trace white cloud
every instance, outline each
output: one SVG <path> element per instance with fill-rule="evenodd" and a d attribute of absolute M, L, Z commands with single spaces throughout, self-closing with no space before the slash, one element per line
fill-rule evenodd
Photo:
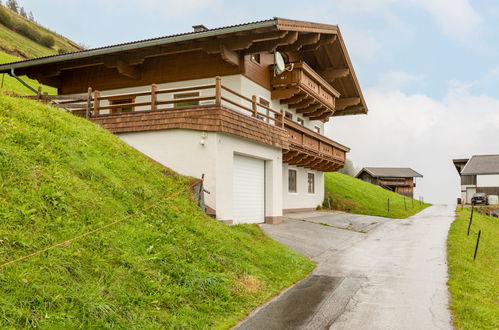
<path fill-rule="evenodd" d="M 381 74 L 379 80 L 380 85 L 386 88 L 397 90 L 399 90 L 409 85 L 414 83 L 421 82 L 424 78 L 420 75 L 416 75 L 405 71 L 395 70 L 390 71 Z"/>
<path fill-rule="evenodd" d="M 459 180 L 451 159 L 468 157 L 474 154 L 499 153 L 499 100 L 491 97 L 470 94 L 464 85 L 454 85 L 443 100 L 437 100 L 422 94 L 408 94 L 386 88 L 372 88 L 364 91 L 370 112 L 367 116 L 353 116 L 335 119 L 327 126 L 327 133 L 334 139 L 352 148 L 350 156 L 357 167 L 372 166 L 403 166 L 411 167 L 423 174 L 424 178 L 418 182 L 416 195 L 424 195 L 426 200 L 439 203 L 454 203 L 459 194 Z"/>
<path fill-rule="evenodd" d="M 355 57 L 367 59 L 372 58 L 380 52 L 383 48 L 381 42 L 376 39 L 369 31 L 355 29 L 348 26 L 341 30 L 344 35 L 349 52 Z"/>

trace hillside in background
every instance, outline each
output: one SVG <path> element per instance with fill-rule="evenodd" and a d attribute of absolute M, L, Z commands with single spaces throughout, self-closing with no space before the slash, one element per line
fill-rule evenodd
<path fill-rule="evenodd" d="M 227 226 L 206 216 L 197 205 L 192 193 L 184 189 L 194 179 L 181 176 L 151 161 L 107 131 L 90 122 L 54 108 L 36 102 L 0 95 L 0 264 L 45 248 L 107 224 L 157 203 L 155 207 L 139 213 L 117 224 L 36 256 L 0 268 L 0 328 L 130 328 L 158 329 L 163 328 L 205 328 L 230 327 L 254 308 L 306 275 L 314 267 L 310 261 L 264 235 L 256 225 Z M 180 193 L 167 201 L 162 198 L 173 193 Z"/>
<path fill-rule="evenodd" d="M 17 57 L 23 59 L 46 56 L 56 54 L 62 52 L 69 52 L 81 50 L 81 46 L 65 37 L 50 30 L 34 22 L 24 18 L 16 13 L 0 5 L 0 51 Z M 49 39 L 52 38 L 53 42 Z"/>
<path fill-rule="evenodd" d="M 24 18 L 16 13 L 0 5 L 0 63 L 8 63 L 30 58 L 46 56 L 56 54 L 62 52 L 71 52 L 83 49 L 78 44 L 34 22 Z M 34 94 L 28 89 L 15 79 L 3 73 L 0 77 L 0 92 L 22 94 Z M 41 85 L 36 81 L 24 77 L 20 77 L 36 90 L 41 86 L 44 92 L 51 94 L 57 94 L 57 89 Z"/>
<path fill-rule="evenodd" d="M 325 173 L 325 199 L 324 206 L 332 209 L 354 213 L 394 218 L 406 218 L 419 212 L 430 205 L 401 195 L 347 175 L 335 172 L 335 173 Z M 390 200 L 390 210 L 388 213 L 388 200 Z"/>

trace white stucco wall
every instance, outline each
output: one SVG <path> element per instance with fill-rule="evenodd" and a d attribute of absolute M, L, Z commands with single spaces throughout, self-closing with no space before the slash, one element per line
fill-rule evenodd
<path fill-rule="evenodd" d="M 215 209 L 219 220 L 233 220 L 232 197 L 233 154 L 240 154 L 265 160 L 265 216 L 282 216 L 282 152 L 280 148 L 272 147 L 227 134 L 178 129 L 171 130 L 154 131 L 118 134 L 120 138 L 128 144 L 164 165 L 182 174 L 199 178 L 205 173 L 205 189 L 211 193 L 205 195 L 206 205 Z M 204 145 L 200 143 L 204 139 Z"/>
<path fill-rule="evenodd" d="M 477 187 L 499 187 L 499 174 L 491 174 L 489 175 L 477 175 Z"/>
<path fill-rule="evenodd" d="M 322 205 L 324 198 L 324 176 L 323 172 L 316 171 L 300 167 L 292 166 L 293 165 L 283 164 L 282 169 L 283 195 L 283 209 L 315 208 L 319 205 Z M 297 171 L 297 193 L 288 192 L 288 169 L 293 169 Z M 315 194 L 308 193 L 308 173 L 312 173 L 315 174 Z"/>

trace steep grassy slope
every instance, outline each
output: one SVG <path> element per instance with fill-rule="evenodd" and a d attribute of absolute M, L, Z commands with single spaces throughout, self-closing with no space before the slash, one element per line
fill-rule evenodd
<path fill-rule="evenodd" d="M 474 211 L 473 221 L 469 236 L 466 235 L 471 211 L 467 208 L 463 210 L 457 209 L 457 218 L 451 226 L 448 239 L 449 288 L 451 295 L 451 308 L 454 318 L 454 324 L 457 329 L 499 329 L 499 308 L 497 298 L 497 294 L 499 286 L 499 277 L 498 273 L 499 265 L 499 220 Z M 482 230 L 477 258 L 473 262 L 473 256 L 476 244 L 478 230 Z"/>
<path fill-rule="evenodd" d="M 224 328 L 232 325 L 255 307 L 306 275 L 313 267 L 312 262 L 268 238 L 254 225 L 226 226 L 204 215 L 197 207 L 190 192 L 184 192 L 152 209 L 116 225 L 40 255 L 0 268 L 0 328 L 40 327 L 45 328 Z M 35 102 L 0 95 L 0 264 L 70 238 L 116 220 L 161 200 L 163 196 L 182 190 L 191 179 L 180 176 L 150 161 L 104 130 L 85 120 Z"/>
<path fill-rule="evenodd" d="M 10 28 L 0 23 L 0 51 L 15 55 L 22 58 L 29 58 L 45 56 L 55 54 L 60 50 L 69 51 L 76 51 L 82 48 L 74 42 L 34 22 L 32 22 L 9 10 L 0 6 L 0 11 L 8 16 L 13 25 L 21 23 L 32 29 L 41 35 L 48 35 L 54 38 L 55 43 L 52 48 L 45 47 L 38 42 L 32 40 L 14 31 Z"/>
<path fill-rule="evenodd" d="M 404 196 L 398 194 L 349 176 L 335 172 L 335 173 L 325 173 L 325 199 L 324 206 L 328 208 L 330 203 L 332 209 L 334 209 L 353 213 L 371 215 L 395 218 L 405 218 L 417 213 L 430 205 L 405 197 L 406 207 L 404 205 Z M 388 198 L 390 201 L 390 212 L 388 212 Z"/>
<path fill-rule="evenodd" d="M 0 92 L 14 93 L 22 95 L 33 95 L 33 92 L 28 89 L 19 82 L 15 78 L 11 77 L 7 74 L 0 74 Z M 24 76 L 20 77 L 33 88 L 37 91 L 39 86 L 42 86 L 42 92 L 46 92 L 50 94 L 57 94 L 57 89 L 47 86 L 41 85 L 35 80 L 30 79 Z M 6 63 L 21 60 L 14 56 L 4 53 L 0 51 L 0 63 Z"/>

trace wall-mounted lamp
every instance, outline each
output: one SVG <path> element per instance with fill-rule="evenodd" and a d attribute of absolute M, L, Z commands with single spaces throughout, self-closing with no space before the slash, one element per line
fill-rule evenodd
<path fill-rule="evenodd" d="M 202 132 L 204 133 L 201 133 L 201 138 L 200 143 L 203 147 L 205 145 L 207 136 L 206 132 Z"/>

